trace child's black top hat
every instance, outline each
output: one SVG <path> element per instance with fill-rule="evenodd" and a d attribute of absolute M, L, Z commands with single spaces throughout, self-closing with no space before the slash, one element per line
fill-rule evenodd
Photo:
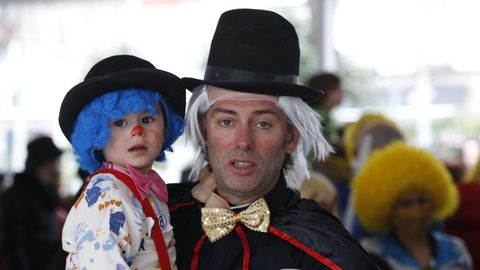
<path fill-rule="evenodd" d="M 298 82 L 300 52 L 298 38 L 293 25 L 280 15 L 271 11 L 250 9 L 235 9 L 223 13 L 220 18 L 211 44 L 207 66 L 203 80 L 191 78 L 183 78 L 187 88 L 191 90 L 202 83 L 232 90 L 279 96 L 293 96 L 300 97 L 305 100 L 309 100 L 319 96 L 323 92 L 297 84 Z"/>
<path fill-rule="evenodd" d="M 98 97 L 107 93 L 128 88 L 135 88 L 156 91 L 162 95 L 171 105 L 173 109 L 179 116 L 184 117 L 185 109 L 185 87 L 182 81 L 175 75 L 168 72 L 156 69 L 154 65 L 143 59 L 129 55 L 116 55 L 104 59 L 93 66 L 87 74 L 83 82 L 76 85 L 67 93 L 61 105 L 59 116 L 59 123 L 62 131 L 69 141 L 76 119 L 84 107 L 93 100 Z"/>

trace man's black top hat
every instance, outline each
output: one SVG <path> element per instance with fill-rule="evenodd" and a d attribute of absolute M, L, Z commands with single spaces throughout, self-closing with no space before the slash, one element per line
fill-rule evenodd
<path fill-rule="evenodd" d="M 128 88 L 134 88 L 150 90 L 158 92 L 170 103 L 173 109 L 179 116 L 184 117 L 185 109 L 185 87 L 180 78 L 168 72 L 156 69 L 154 65 L 143 59 L 129 55 L 116 55 L 104 59 L 100 61 L 92 67 L 85 77 L 84 81 L 73 87 L 66 95 L 61 105 L 59 116 L 59 123 L 63 133 L 69 141 L 71 136 L 76 119 L 84 107 L 93 100 L 98 97 L 107 93 Z"/>
<path fill-rule="evenodd" d="M 279 96 L 294 96 L 309 100 L 319 96 L 323 92 L 303 86 L 298 85 L 300 51 L 298 39 L 294 26 L 284 18 L 276 13 L 264 10 L 246 9 L 235 9 L 223 13 L 220 18 L 211 44 L 207 66 L 203 80 L 188 78 L 183 79 L 189 91 L 201 84 L 212 85 L 232 90 Z"/>
<path fill-rule="evenodd" d="M 26 166 L 25 164 L 26 169 L 33 169 L 37 166 L 42 164 L 44 162 L 50 161 L 55 159 L 59 157 L 63 152 L 63 151 L 56 146 L 51 138 L 46 136 L 41 136 L 34 139 L 29 142 L 27 146 L 27 153 Z"/>

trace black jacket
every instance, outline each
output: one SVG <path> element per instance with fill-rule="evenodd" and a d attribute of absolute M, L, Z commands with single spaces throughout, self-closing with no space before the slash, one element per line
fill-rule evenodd
<path fill-rule="evenodd" d="M 2 194 L 0 202 L 1 207 L 2 237 L 2 247 L 7 269 L 23 270 L 36 269 L 47 269 L 52 259 L 61 246 L 60 238 L 58 232 L 56 213 L 56 209 L 59 200 L 58 195 L 54 187 L 48 187 L 41 184 L 33 175 L 26 173 L 20 173 L 15 176 L 14 185 Z"/>
<path fill-rule="evenodd" d="M 298 194 L 287 188 L 284 180 L 280 179 L 279 183 L 265 197 L 271 213 L 270 233 L 255 232 L 241 225 L 240 226 L 248 240 L 244 249 L 240 236 L 241 232 L 234 231 L 213 243 L 204 237 L 200 221 L 200 211 L 201 205 L 192 198 L 190 192 L 192 184 L 169 184 L 169 191 L 172 223 L 175 237 L 177 253 L 177 265 L 179 270 L 190 269 L 195 248 L 199 249 L 198 264 L 196 269 L 221 270 L 229 270 L 242 269 L 242 263 L 248 263 L 248 269 L 258 270 L 290 268 L 296 269 L 377 269 L 377 267 L 371 262 L 363 249 L 344 228 L 337 218 L 321 208 L 313 201 L 301 199 Z M 244 257 L 249 257 L 249 261 L 245 262 Z"/>

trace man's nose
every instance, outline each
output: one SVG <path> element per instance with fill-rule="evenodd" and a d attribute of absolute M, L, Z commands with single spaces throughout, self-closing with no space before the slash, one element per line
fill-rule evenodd
<path fill-rule="evenodd" d="M 144 134 L 144 130 L 143 129 L 140 125 L 137 125 L 132 128 L 131 135 L 136 136 L 142 136 Z"/>
<path fill-rule="evenodd" d="M 239 129 L 238 133 L 237 142 L 237 147 L 243 150 L 247 150 L 251 148 L 252 144 L 251 131 L 249 127 L 248 126 L 244 126 L 242 125 Z"/>

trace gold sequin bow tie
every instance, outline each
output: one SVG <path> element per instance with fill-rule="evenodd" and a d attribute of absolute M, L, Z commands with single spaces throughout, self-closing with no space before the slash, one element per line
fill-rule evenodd
<path fill-rule="evenodd" d="M 235 226 L 237 222 L 241 222 L 248 228 L 255 231 L 267 233 L 270 221 L 270 212 L 267 204 L 263 197 L 254 202 L 246 209 L 238 213 L 236 213 L 230 209 L 218 208 L 202 208 L 201 211 L 202 215 L 201 219 L 202 223 L 202 227 L 208 238 L 212 243 L 223 237 L 231 232 Z"/>

